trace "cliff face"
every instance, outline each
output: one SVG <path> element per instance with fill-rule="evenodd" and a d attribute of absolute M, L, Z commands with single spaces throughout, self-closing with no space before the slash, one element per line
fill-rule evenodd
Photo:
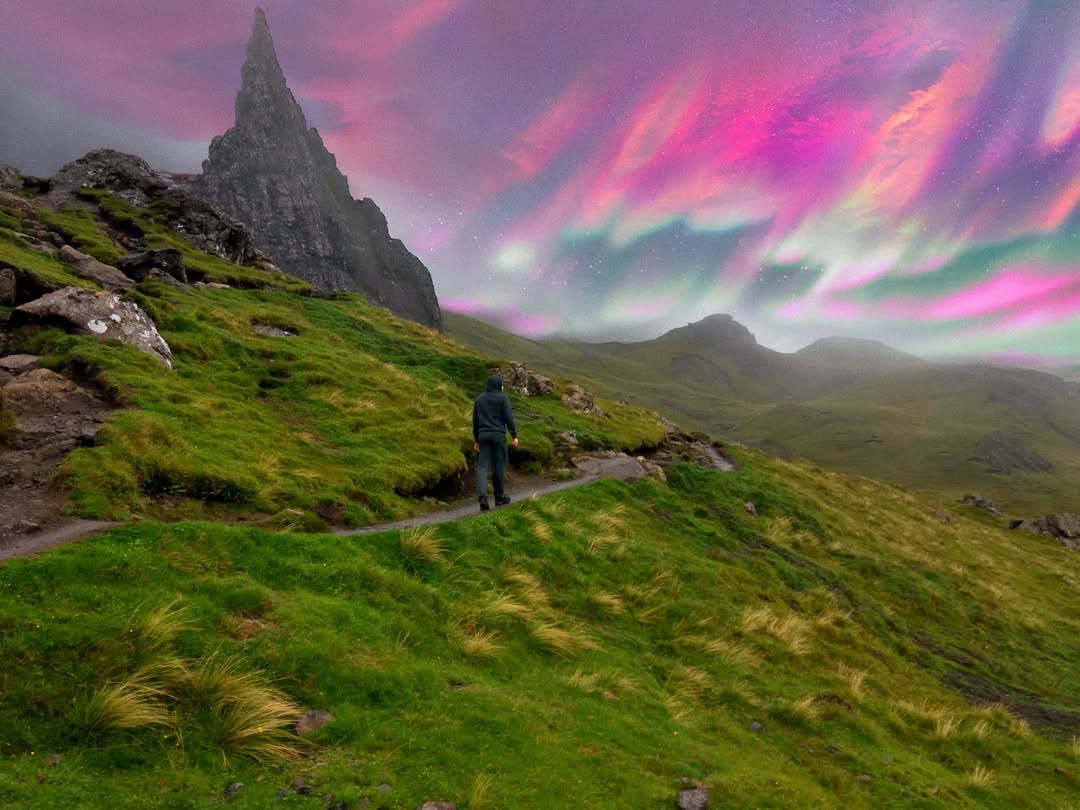
<path fill-rule="evenodd" d="M 399 315 L 441 329 L 441 314 L 429 270 L 397 239 L 391 238 L 385 216 L 371 199 L 354 200 L 332 154 L 326 149 L 317 130 L 308 127 L 302 110 L 293 97 L 277 59 L 265 14 L 259 9 L 256 16 L 242 72 L 242 85 L 236 100 L 236 126 L 212 141 L 201 181 L 203 192 L 216 204 L 252 228 L 257 245 L 284 270 L 325 289 L 343 289 L 358 292 Z"/>

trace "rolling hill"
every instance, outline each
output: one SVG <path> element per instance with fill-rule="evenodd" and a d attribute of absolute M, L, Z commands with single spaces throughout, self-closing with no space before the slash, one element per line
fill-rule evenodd
<path fill-rule="evenodd" d="M 761 347 L 747 330 L 728 316 L 716 316 L 673 330 L 654 340 L 628 344 L 522 340 L 464 316 L 447 314 L 447 333 L 470 346 L 569 376 L 585 378 L 605 394 L 656 409 L 682 425 L 791 457 L 796 456 L 922 491 L 957 497 L 975 490 L 1018 514 L 1080 509 L 1080 388 L 1051 374 L 1027 369 L 930 363 L 873 341 L 828 338 L 789 355 Z"/>

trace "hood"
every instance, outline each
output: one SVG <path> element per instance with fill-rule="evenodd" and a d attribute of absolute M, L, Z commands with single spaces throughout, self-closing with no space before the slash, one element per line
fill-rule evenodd
<path fill-rule="evenodd" d="M 501 378 L 497 376 L 491 376 L 487 379 L 486 388 L 487 392 L 501 391 L 503 386 L 503 382 Z"/>

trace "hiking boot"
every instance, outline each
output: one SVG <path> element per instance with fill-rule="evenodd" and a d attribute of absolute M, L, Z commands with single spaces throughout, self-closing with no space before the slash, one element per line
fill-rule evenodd
<path fill-rule="evenodd" d="M 502 506 L 507 505 L 511 503 L 511 498 L 508 496 L 501 497 L 497 497 L 495 500 L 495 506 Z"/>
<path fill-rule="evenodd" d="M 479 503 L 480 511 L 484 512 L 489 511 L 490 508 L 488 500 L 486 496 L 484 496 L 479 498 Z"/>

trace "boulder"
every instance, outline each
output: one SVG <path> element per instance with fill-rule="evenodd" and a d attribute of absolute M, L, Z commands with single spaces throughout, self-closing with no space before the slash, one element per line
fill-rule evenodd
<path fill-rule="evenodd" d="M 694 788 L 679 792 L 676 803 L 679 810 L 706 810 L 709 806 L 709 791 L 704 788 Z"/>
<path fill-rule="evenodd" d="M 563 403 L 571 410 L 577 412 L 590 414 L 598 416 L 605 416 L 604 412 L 596 405 L 592 395 L 580 386 L 576 385 L 572 385 L 568 393 L 562 397 Z"/>
<path fill-rule="evenodd" d="M 18 286 L 15 271 L 8 267 L 0 267 L 0 304 L 13 304 L 16 300 Z"/>
<path fill-rule="evenodd" d="M 115 339 L 129 344 L 150 355 L 171 369 L 171 349 L 159 333 L 154 322 L 137 304 L 123 299 L 115 293 L 103 292 L 71 287 L 66 287 L 18 307 L 15 312 L 25 318 L 66 322 L 80 333 L 91 334 L 103 340 Z"/>
<path fill-rule="evenodd" d="M 148 278 L 154 277 L 156 271 L 184 284 L 188 284 L 188 278 L 186 270 L 183 264 L 183 254 L 179 250 L 172 248 L 152 250 L 127 255 L 118 260 L 117 267 L 124 275 L 136 282 L 141 282 Z"/>
<path fill-rule="evenodd" d="M 552 380 L 535 372 L 530 371 L 522 364 L 514 362 L 511 366 L 498 369 L 498 375 L 503 380 L 504 386 L 525 397 L 550 395 L 554 392 L 555 386 Z"/>
<path fill-rule="evenodd" d="M 0 205 L 18 211 L 24 218 L 28 218 L 34 220 L 38 219 L 39 215 L 31 202 L 25 198 L 13 192 L 4 190 L 0 190 Z"/>
<path fill-rule="evenodd" d="M 453 803 L 445 801 L 426 801 L 420 808 L 420 810 L 457 810 L 456 805 Z"/>
<path fill-rule="evenodd" d="M 39 368 L 40 358 L 34 355 L 22 354 L 17 354 L 0 357 L 0 369 L 16 376 L 33 370 Z"/>
<path fill-rule="evenodd" d="M 1052 537 L 1062 545 L 1071 550 L 1080 551 L 1080 515 L 1069 513 L 1053 513 L 1031 521 L 1022 519 L 1011 520 L 1009 524 L 1010 528 L 1044 535 Z"/>
<path fill-rule="evenodd" d="M 22 188 L 22 178 L 20 172 L 12 166 L 6 165 L 0 166 L 0 189 L 11 191 L 16 191 Z"/>
<path fill-rule="evenodd" d="M 69 245 L 64 245 L 59 252 L 60 259 L 73 267 L 79 276 L 96 282 L 109 289 L 134 288 L 134 282 L 119 270 L 73 248 Z"/>
<path fill-rule="evenodd" d="M 1002 513 L 995 507 L 991 500 L 980 495 L 968 493 L 961 499 L 961 503 L 967 505 L 971 505 L 996 517 L 1003 517 Z"/>
<path fill-rule="evenodd" d="M 626 481 L 637 480 L 648 476 L 648 470 L 635 459 L 623 453 L 616 453 L 612 451 L 600 451 L 602 452 L 572 457 L 572 464 L 587 476 L 617 478 Z"/>

